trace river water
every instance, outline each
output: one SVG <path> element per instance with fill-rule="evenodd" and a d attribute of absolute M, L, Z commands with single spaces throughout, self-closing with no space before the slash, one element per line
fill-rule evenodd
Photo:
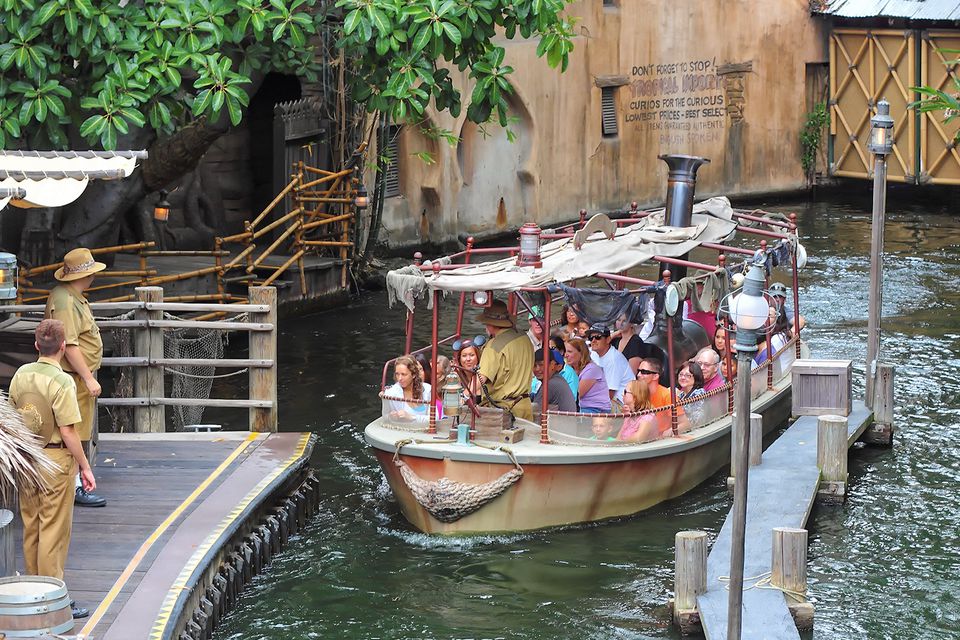
<path fill-rule="evenodd" d="M 715 537 L 731 505 L 722 471 L 690 494 L 628 519 L 543 532 L 440 540 L 415 532 L 400 515 L 377 464 L 362 440 L 363 427 L 380 412 L 376 396 L 383 362 L 402 348 L 402 311 L 387 308 L 385 293 L 370 293 L 337 310 L 283 321 L 281 339 L 280 416 L 283 429 L 315 431 L 319 436 L 313 462 L 322 481 L 321 511 L 264 574 L 256 578 L 216 636 L 220 640 L 284 640 L 296 638 L 676 638 L 666 605 L 672 586 L 674 535 L 678 530 L 701 529 Z M 815 508 L 810 520 L 809 583 L 817 608 L 813 638 L 960 638 L 960 483 L 960 446 L 956 441 L 960 419 L 960 293 L 960 221 L 944 206 L 890 201 L 886 229 L 882 356 L 897 365 L 897 431 L 893 448 L 856 448 L 850 456 L 851 492 L 844 506 Z M 804 335 L 816 357 L 853 359 L 855 371 L 854 393 L 862 396 L 869 264 L 869 194 L 858 185 L 859 192 L 838 201 L 778 203 L 765 208 L 798 213 L 802 239 L 811 257 L 801 277 L 802 311 L 809 323 Z"/>

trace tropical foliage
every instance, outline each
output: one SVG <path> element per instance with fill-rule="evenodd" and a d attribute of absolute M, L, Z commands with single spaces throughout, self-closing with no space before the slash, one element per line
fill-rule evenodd
<path fill-rule="evenodd" d="M 960 63 L 960 58 L 946 62 L 952 70 L 950 76 L 953 86 L 953 94 L 928 86 L 912 87 L 910 89 L 917 92 L 925 97 L 911 103 L 908 107 L 916 109 L 922 113 L 942 113 L 944 123 L 950 123 L 960 115 L 960 78 L 955 71 L 956 65 Z M 939 52 L 956 55 L 960 53 L 959 49 L 940 49 Z M 954 135 L 954 143 L 960 143 L 960 129 Z"/>

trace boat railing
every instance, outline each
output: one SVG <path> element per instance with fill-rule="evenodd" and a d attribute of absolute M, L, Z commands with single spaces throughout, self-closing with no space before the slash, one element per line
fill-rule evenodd
<path fill-rule="evenodd" d="M 429 424 L 429 408 L 432 400 L 411 400 L 381 392 L 379 395 L 381 399 L 381 417 L 384 425 L 405 430 L 426 432 Z"/>

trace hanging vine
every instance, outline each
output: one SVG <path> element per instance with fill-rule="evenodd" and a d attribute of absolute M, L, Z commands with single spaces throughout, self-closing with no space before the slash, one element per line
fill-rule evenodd
<path fill-rule="evenodd" d="M 801 164 L 808 183 L 814 182 L 817 165 L 817 160 L 822 150 L 823 134 L 829 123 L 829 113 L 824 102 L 820 102 L 815 105 L 813 111 L 806 113 L 804 125 L 800 132 L 801 155 Z"/>

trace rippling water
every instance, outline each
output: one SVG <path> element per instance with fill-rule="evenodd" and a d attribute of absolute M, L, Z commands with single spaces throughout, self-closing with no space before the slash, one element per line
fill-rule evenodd
<path fill-rule="evenodd" d="M 416 533 L 401 516 L 374 459 L 362 441 L 362 429 L 380 411 L 376 396 L 383 361 L 402 348 L 402 313 L 387 308 L 384 294 L 368 294 L 345 308 L 282 322 L 280 394 L 283 429 L 317 431 L 319 438 L 313 461 L 322 480 L 322 511 L 249 589 L 217 635 L 218 640 L 273 640 L 301 638 L 680 638 L 670 625 L 666 602 L 672 589 L 673 535 L 681 529 L 703 529 L 715 537 L 730 506 L 724 471 L 688 495 L 632 518 L 602 524 L 516 535 L 439 539 Z M 960 327 L 955 317 L 960 308 L 960 222 L 945 212 L 892 202 L 887 222 L 883 312 L 883 357 L 897 364 L 897 432 L 893 449 L 859 448 L 850 454 L 851 494 L 844 506 L 815 509 L 810 521 L 809 579 L 816 606 L 815 638 L 911 638 L 960 637 L 957 594 L 960 590 L 960 446 L 956 443 L 960 410 Z M 856 393 L 862 394 L 869 260 L 869 199 L 855 202 L 787 203 L 767 208 L 797 212 L 810 262 L 801 279 L 806 336 L 816 357 L 854 359 Z"/>

